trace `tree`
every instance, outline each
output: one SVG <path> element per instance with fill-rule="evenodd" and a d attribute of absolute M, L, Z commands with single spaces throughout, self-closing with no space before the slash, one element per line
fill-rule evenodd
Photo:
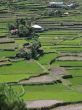
<path fill-rule="evenodd" d="M 27 37 L 29 33 L 29 29 L 26 25 L 20 24 L 18 30 L 18 36 L 21 37 Z"/>
<path fill-rule="evenodd" d="M 32 57 L 35 59 L 37 59 L 40 54 L 39 51 L 40 53 L 39 49 L 40 51 L 41 44 L 38 38 L 38 36 L 35 36 L 32 40 L 32 45 L 31 49 L 32 53 Z"/>
<path fill-rule="evenodd" d="M 7 85 L 4 85 L 0 86 L 0 110 L 27 110 L 27 108 L 26 108 L 24 103 L 23 100 L 21 100 L 19 96 L 17 94 L 12 88 L 12 87 Z"/>
<path fill-rule="evenodd" d="M 27 37 L 33 32 L 31 27 L 28 25 L 27 20 L 28 19 L 22 19 L 24 18 L 20 19 L 17 19 L 15 24 L 13 25 L 15 25 L 14 28 L 15 26 L 18 31 L 17 36 L 20 37 Z"/>

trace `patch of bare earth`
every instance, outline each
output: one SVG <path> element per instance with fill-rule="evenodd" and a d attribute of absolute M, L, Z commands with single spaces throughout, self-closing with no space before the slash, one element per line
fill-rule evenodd
<path fill-rule="evenodd" d="M 7 43 L 14 43 L 15 41 L 13 39 L 9 38 L 0 38 L 0 44 Z"/>
<path fill-rule="evenodd" d="M 9 60 L 5 58 L 1 58 L 3 59 L 0 59 L 0 66 L 6 66 L 11 65 L 11 62 L 7 61 Z"/>
<path fill-rule="evenodd" d="M 53 83 L 59 80 L 60 80 L 61 77 L 67 75 L 66 73 L 65 75 L 66 71 L 64 68 L 58 67 L 54 67 L 56 68 L 52 68 L 51 67 L 50 72 L 51 73 L 39 76 L 32 77 L 28 79 L 26 79 L 19 81 L 19 84 L 44 84 L 47 83 L 45 84 Z"/>
<path fill-rule="evenodd" d="M 56 76 L 61 75 L 65 75 L 66 73 L 66 72 L 65 68 L 59 67 L 55 67 L 50 69 L 52 76 L 58 75 Z"/>
<path fill-rule="evenodd" d="M 77 60 L 77 61 L 80 60 L 78 61 L 82 60 L 82 56 L 62 56 L 56 59 L 57 60 L 61 61 L 70 60 L 68 61 Z"/>
<path fill-rule="evenodd" d="M 82 104 L 75 104 L 71 105 L 63 106 L 52 109 L 50 110 L 82 110 Z"/>
<path fill-rule="evenodd" d="M 36 84 L 39 83 L 37 84 L 42 83 L 40 84 L 45 83 L 49 83 L 54 82 L 54 80 L 51 76 L 47 75 L 44 75 L 42 76 L 30 78 L 29 80 L 24 80 L 19 83 L 24 84 Z"/>
<path fill-rule="evenodd" d="M 38 109 L 51 107 L 57 105 L 55 104 L 59 104 L 63 102 L 62 101 L 50 100 L 35 100 L 33 101 L 27 101 L 26 103 L 26 107 L 29 109 Z"/>
<path fill-rule="evenodd" d="M 66 55 L 71 56 L 82 56 L 82 52 L 74 53 L 65 53 L 63 52 L 59 55 L 64 56 L 68 56 Z"/>

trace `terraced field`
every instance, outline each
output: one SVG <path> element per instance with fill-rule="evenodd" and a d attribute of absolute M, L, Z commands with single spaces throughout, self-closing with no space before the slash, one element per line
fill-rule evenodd
<path fill-rule="evenodd" d="M 0 84 L 6 83 L 10 85 L 12 84 L 12 88 L 19 94 L 20 94 L 21 98 L 25 100 L 25 101 L 44 100 L 54 100 L 67 103 L 68 102 L 72 103 L 80 101 L 82 101 L 82 1 L 80 0 L 75 0 L 81 5 L 75 9 L 69 10 L 65 10 L 65 12 L 69 12 L 69 16 L 58 17 L 54 17 L 44 16 L 42 14 L 47 8 L 45 1 L 40 2 L 40 0 L 22 0 L 24 1 L 17 0 L 14 4 L 14 10 L 16 10 L 12 13 L 10 12 L 5 4 L 0 4 Z M 26 38 L 17 38 L 10 35 L 8 28 L 9 23 L 14 23 L 17 18 L 27 18 L 27 20 L 34 19 L 34 24 L 37 24 L 42 26 L 45 30 L 44 32 L 38 33 L 40 42 L 41 42 L 42 48 L 44 50 L 44 54 L 41 56 L 36 60 L 32 59 L 30 60 L 26 60 L 22 58 L 18 60 L 14 59 L 13 59 L 21 48 L 22 48 L 25 43 L 28 43 L 32 41 L 30 38 L 30 40 Z M 52 109 L 53 110 L 61 110 L 68 109 L 69 105 L 67 105 L 61 109 L 61 107 Z M 82 108 L 82 102 L 80 106 L 81 109 L 77 108 L 76 110 L 81 110 Z"/>

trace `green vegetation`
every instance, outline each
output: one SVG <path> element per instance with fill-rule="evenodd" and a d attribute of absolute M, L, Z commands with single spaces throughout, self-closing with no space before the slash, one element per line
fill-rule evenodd
<path fill-rule="evenodd" d="M 21 74 L 26 73 L 24 74 L 31 73 L 29 74 L 33 73 L 37 73 L 42 71 L 42 69 L 36 64 L 37 63 L 33 61 L 27 62 L 29 61 L 21 61 L 13 63 L 11 66 L 0 67 L 0 74 Z M 32 71 L 31 72 L 31 70 L 32 70 Z"/>
<path fill-rule="evenodd" d="M 11 86 L 5 85 L 1 85 L 0 88 L 0 109 L 3 110 L 14 110 L 12 109 L 19 110 L 27 110 L 24 103 L 20 98 L 20 96 L 18 96 Z"/>
<path fill-rule="evenodd" d="M 53 60 L 56 56 L 57 58 L 57 53 L 50 53 L 48 54 L 44 54 L 44 55 L 40 57 L 38 61 L 42 64 L 44 65 L 48 65 L 52 59 Z"/>
<path fill-rule="evenodd" d="M 19 1 L 18 0 L 12 3 L 3 4 L 5 3 L 0 3 L 0 83 L 6 83 L 11 84 L 12 81 L 11 89 L 12 88 L 18 95 L 18 93 L 22 94 L 21 98 L 25 100 L 32 100 L 51 99 L 65 101 L 82 101 L 82 86 L 81 88 L 82 82 L 82 61 L 76 60 L 78 61 L 74 60 L 70 61 L 70 59 L 65 61 L 61 60 L 56 60 L 56 58 L 66 55 L 72 57 L 70 56 L 82 57 L 82 5 L 82 0 L 76 0 L 80 5 L 78 8 L 70 10 L 63 10 L 68 13 L 68 14 L 69 15 L 60 17 L 59 15 L 54 17 L 50 16 L 47 16 L 43 13 L 47 10 L 51 10 L 48 7 L 46 8 L 47 3 L 45 1 L 35 0 L 23 0 Z M 18 85 L 20 80 L 21 81 L 27 81 L 24 79 L 29 79 L 30 77 L 42 75 L 46 72 L 51 73 L 52 73 L 51 68 L 56 68 L 60 67 L 66 71 L 65 75 L 66 74 L 72 75 L 72 78 L 67 79 L 61 78 L 62 82 L 69 82 L 69 84 L 61 83 L 57 82 L 49 85 L 44 84 L 42 85 L 21 85 L 23 84 Z M 39 32 L 36 34 L 40 37 L 38 39 L 35 32 L 31 30 L 31 25 L 33 24 L 37 24 L 42 26 L 45 30 L 44 32 Z M 1 42 L 2 38 L 6 39 L 6 37 L 10 39 L 13 38 L 14 42 Z M 18 29 L 16 35 L 10 34 L 11 29 Z M 1 65 L 7 62 L 11 64 L 9 65 Z M 4 61 L 5 58 L 8 58 L 7 61 Z M 54 9 L 54 11 L 59 10 L 61 9 Z M 32 38 L 34 37 L 34 39 L 28 39 L 29 37 Z M 17 57 L 18 54 L 21 57 Z M 23 90 L 23 95 L 22 92 L 22 88 Z M 56 76 L 58 79 L 60 76 L 59 77 Z M 15 84 L 12 82 L 16 82 Z M 54 61 L 51 63 L 49 62 Z M 61 11 L 63 11 L 62 8 Z M 31 44 L 30 46 L 28 45 Z M 56 73 L 55 71 L 54 74 Z"/>
<path fill-rule="evenodd" d="M 82 65 L 82 61 L 56 61 L 51 65 L 58 65 L 64 67 L 81 67 Z"/>
<path fill-rule="evenodd" d="M 0 58 L 5 57 L 15 56 L 16 55 L 16 51 L 0 51 Z"/>
<path fill-rule="evenodd" d="M 72 91 L 72 90 L 69 89 L 71 88 L 67 88 L 63 86 L 60 84 L 54 84 L 56 85 L 51 85 L 45 86 L 47 85 L 41 86 L 36 86 L 32 87 L 31 85 L 31 87 L 27 86 L 23 87 L 25 88 L 25 91 L 27 91 L 25 95 L 22 97 L 26 100 L 28 99 L 31 100 L 46 99 L 54 99 L 68 101 L 73 101 L 82 100 L 82 96 L 81 98 L 82 95 L 80 93 Z"/>

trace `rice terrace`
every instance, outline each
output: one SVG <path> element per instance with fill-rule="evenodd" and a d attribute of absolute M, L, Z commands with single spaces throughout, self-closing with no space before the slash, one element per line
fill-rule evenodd
<path fill-rule="evenodd" d="M 82 0 L 0 0 L 0 110 L 82 110 Z"/>

